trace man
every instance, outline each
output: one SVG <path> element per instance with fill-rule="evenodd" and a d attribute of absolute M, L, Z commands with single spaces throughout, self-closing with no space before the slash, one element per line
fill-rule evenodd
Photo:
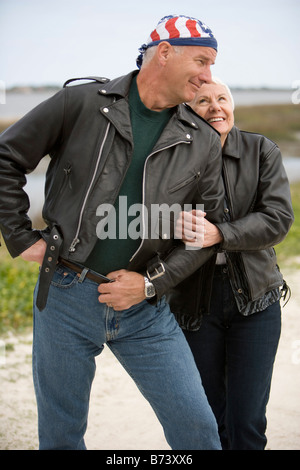
<path fill-rule="evenodd" d="M 86 429 L 90 390 L 95 371 L 95 358 L 107 344 L 134 380 L 155 411 L 163 427 L 168 442 L 173 449 L 220 449 L 215 420 L 209 407 L 191 354 L 183 335 L 165 301 L 164 293 L 194 271 L 212 255 L 214 249 L 187 251 L 183 243 L 164 231 L 163 215 L 153 216 L 153 208 L 164 204 L 168 207 L 201 204 L 212 222 L 220 221 L 222 216 L 223 187 L 220 182 L 221 148 L 217 134 L 181 102 L 191 101 L 201 84 L 211 79 L 210 66 L 214 63 L 217 52 L 217 43 L 210 29 L 198 20 L 183 16 L 169 16 L 161 20 L 141 50 L 137 65 L 142 68 L 116 80 L 98 79 L 93 83 L 76 86 L 65 86 L 63 90 L 35 109 L 4 133 L 0 141 L 1 161 L 1 229 L 11 254 L 41 264 L 41 272 L 35 295 L 33 361 L 34 379 L 38 408 L 40 449 L 85 449 L 84 434 Z M 47 171 L 43 215 L 48 227 L 42 232 L 34 231 L 27 216 L 28 201 L 22 187 L 25 181 L 24 173 L 31 171 L 45 154 L 50 154 L 51 162 Z M 141 237 L 127 236 L 134 219 L 127 217 L 136 203 L 141 205 Z M 105 236 L 105 230 L 109 225 L 117 228 L 117 236 Z M 105 211 L 115 215 L 113 224 Z M 103 274 L 114 282 L 104 282 Z M 124 214 L 124 199 L 129 213 Z M 124 237 L 124 225 L 128 232 Z"/>

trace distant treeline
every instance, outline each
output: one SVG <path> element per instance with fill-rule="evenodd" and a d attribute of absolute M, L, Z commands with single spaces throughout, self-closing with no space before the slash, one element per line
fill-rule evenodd
<path fill-rule="evenodd" d="M 53 85 L 35 86 L 19 85 L 21 86 L 15 86 L 7 88 L 6 87 L 6 92 L 8 93 L 12 92 L 17 93 L 24 93 L 29 94 L 27 93 L 42 92 L 54 92 L 54 93 L 60 90 L 61 86 L 57 85 Z"/>

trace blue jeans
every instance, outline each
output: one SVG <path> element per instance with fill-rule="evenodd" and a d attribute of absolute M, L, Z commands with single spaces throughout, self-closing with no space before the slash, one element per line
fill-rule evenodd
<path fill-rule="evenodd" d="M 85 449 L 84 436 L 86 430 L 91 386 L 95 372 L 95 357 L 101 353 L 105 342 L 133 379 L 141 392 L 150 403 L 163 427 L 167 441 L 172 449 L 221 449 L 216 421 L 205 395 L 198 370 L 189 347 L 165 300 L 161 300 L 155 307 L 146 301 L 122 311 L 115 311 L 98 301 L 97 284 L 87 278 L 81 279 L 71 270 L 58 264 L 50 289 L 47 305 L 43 312 L 34 307 L 33 374 L 38 410 L 40 449 Z"/>
<path fill-rule="evenodd" d="M 196 332 L 185 332 L 186 337 L 193 352 L 207 396 L 217 419 L 221 441 L 223 449 L 238 450 L 264 450 L 267 440 L 265 435 L 266 427 L 266 407 L 268 402 L 274 361 L 280 336 L 281 326 L 281 312 L 279 301 L 270 306 L 263 311 L 255 313 L 249 316 L 243 316 L 238 312 L 226 268 L 218 267 L 214 279 L 211 308 L 211 314 L 204 316 L 200 330 Z"/>

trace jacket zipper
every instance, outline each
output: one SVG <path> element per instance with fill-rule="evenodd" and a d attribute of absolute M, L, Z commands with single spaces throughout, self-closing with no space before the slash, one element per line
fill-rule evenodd
<path fill-rule="evenodd" d="M 70 246 L 69 251 L 70 253 L 75 252 L 76 248 L 75 249 L 76 245 L 81 241 L 78 237 L 82 221 L 83 215 L 83 214 L 87 201 L 89 195 L 93 184 L 94 183 L 99 164 L 102 154 L 103 149 L 106 142 L 109 130 L 111 124 L 110 121 L 107 125 L 106 131 L 99 152 L 94 172 L 89 186 L 86 193 L 81 209 L 77 228 L 75 236 Z"/>
<path fill-rule="evenodd" d="M 142 211 L 143 231 L 143 235 L 144 233 L 145 223 L 144 218 L 145 220 L 145 210 L 144 212 L 145 203 L 144 205 L 145 199 L 145 183 L 146 167 L 149 159 L 155 154 L 162 151 L 182 143 L 186 144 L 190 144 L 192 142 L 183 141 L 179 141 L 175 143 L 174 143 L 162 148 L 155 151 L 148 155 L 148 156 L 145 161 L 143 173 L 142 200 Z M 132 256 L 129 261 L 130 262 L 134 259 L 142 247 L 142 246 L 144 242 L 144 235 L 139 246 L 135 253 Z"/>

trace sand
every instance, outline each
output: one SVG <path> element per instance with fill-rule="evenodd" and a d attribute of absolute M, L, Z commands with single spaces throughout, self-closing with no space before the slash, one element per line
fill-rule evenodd
<path fill-rule="evenodd" d="M 151 408 L 142 396 L 132 380 L 106 346 L 100 357 L 97 358 L 97 371 L 92 391 L 88 429 L 86 435 L 86 445 L 89 450 L 169 450 L 161 427 Z M 271 394 L 267 412 L 268 425 L 267 432 L 268 441 L 267 450 L 300 450 L 300 292 L 296 292 L 300 284 L 300 271 L 294 271 L 284 275 L 293 291 L 292 298 L 283 309 L 282 316 L 283 320 L 282 333 L 274 370 Z M 32 381 L 31 358 L 32 335 L 4 336 L 0 342 L 0 450 L 37 450 L 38 446 L 36 405 Z"/>

